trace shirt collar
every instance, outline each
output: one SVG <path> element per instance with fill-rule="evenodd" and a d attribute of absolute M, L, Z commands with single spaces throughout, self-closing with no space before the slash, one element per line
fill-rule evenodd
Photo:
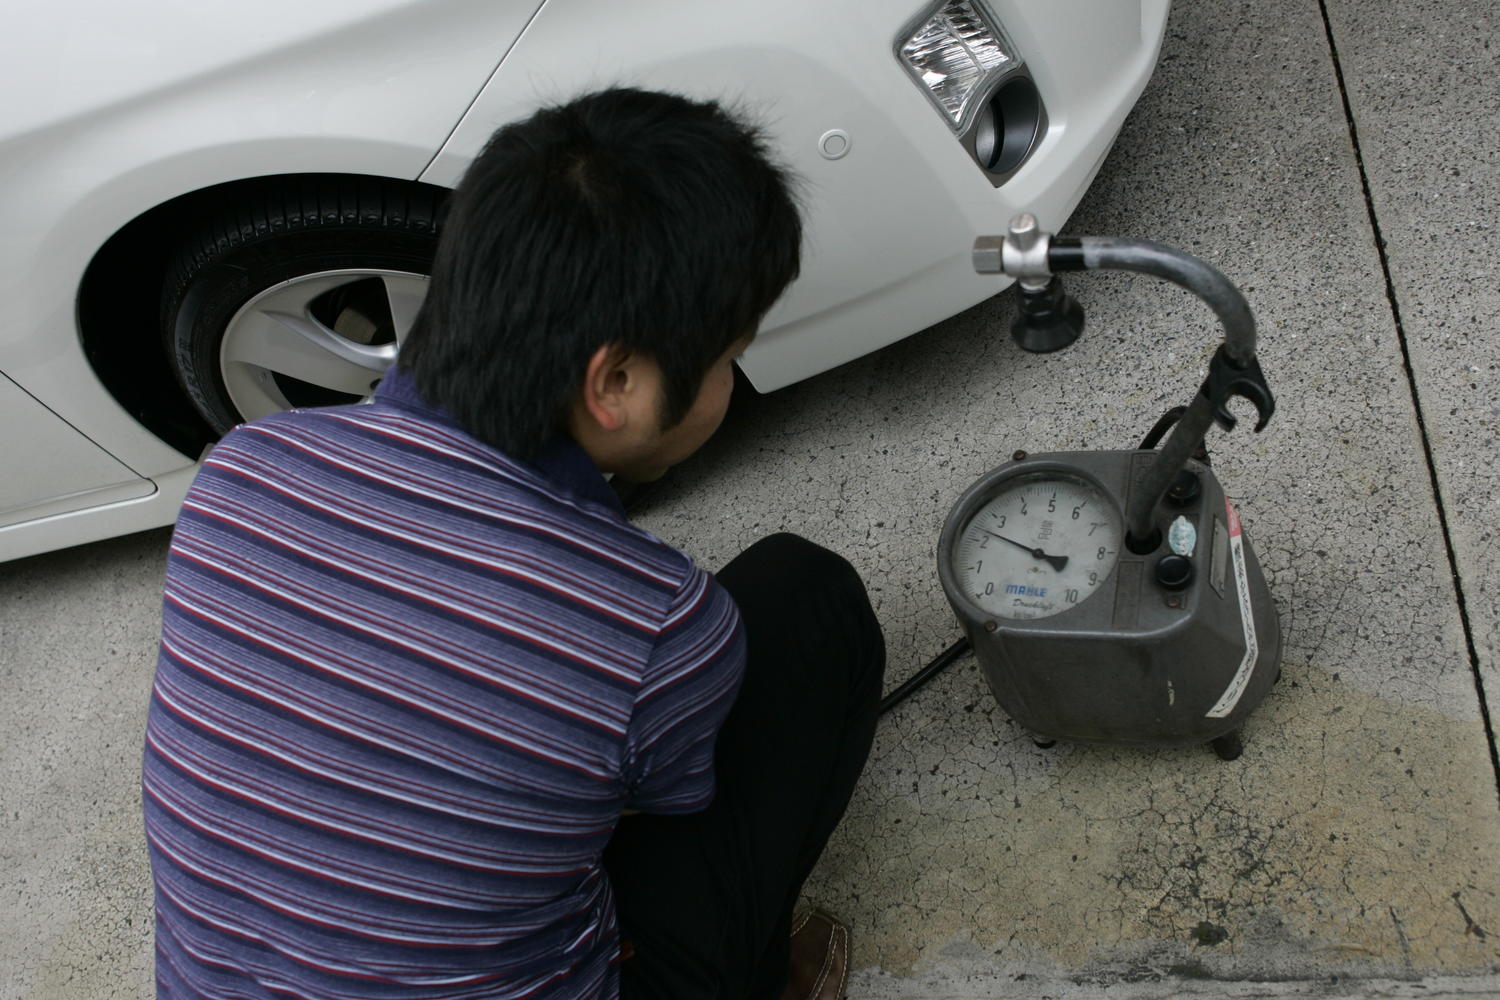
<path fill-rule="evenodd" d="M 605 507 L 623 518 L 625 511 L 619 499 L 587 452 L 566 433 L 560 431 L 529 461 L 519 461 L 487 445 L 487 449 L 500 455 L 509 463 L 525 466 L 546 480 L 573 493 L 581 498 Z M 447 410 L 428 401 L 419 391 L 411 374 L 398 366 L 392 366 L 377 387 L 374 396 L 376 402 L 396 405 L 472 437 Z"/>

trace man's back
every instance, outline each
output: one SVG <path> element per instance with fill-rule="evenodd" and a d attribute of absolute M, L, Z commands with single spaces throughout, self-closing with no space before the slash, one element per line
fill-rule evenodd
<path fill-rule="evenodd" d="M 214 450 L 184 506 L 168 566 L 162 647 L 147 739 L 144 799 L 157 890 L 159 966 L 163 995 L 426 997 L 592 995 L 614 991 L 617 938 L 609 886 L 598 860 L 622 809 L 688 813 L 711 799 L 713 737 L 733 700 L 743 666 L 743 642 L 733 602 L 686 557 L 626 523 L 586 454 L 563 442 L 530 466 L 514 462 L 462 433 L 395 374 L 371 405 L 279 415 L 236 430 Z"/>

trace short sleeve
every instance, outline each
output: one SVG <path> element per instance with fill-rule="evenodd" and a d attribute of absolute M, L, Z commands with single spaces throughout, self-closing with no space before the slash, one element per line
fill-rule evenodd
<path fill-rule="evenodd" d="M 737 694 L 745 667 L 745 644 L 739 613 L 730 595 L 708 574 L 694 565 L 685 584 L 675 593 L 641 680 L 632 718 L 626 767 L 627 809 L 663 814 L 695 812 L 711 803 L 714 792 L 713 756 L 716 737 Z"/>

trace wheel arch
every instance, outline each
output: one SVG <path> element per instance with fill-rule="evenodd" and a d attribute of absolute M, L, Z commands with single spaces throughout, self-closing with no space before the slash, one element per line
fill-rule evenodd
<path fill-rule="evenodd" d="M 350 173 L 306 172 L 254 176 L 211 185 L 175 197 L 144 211 L 114 232 L 97 250 L 83 273 L 77 297 L 77 325 L 83 351 L 91 370 L 115 401 L 154 435 L 189 458 L 195 458 L 217 437 L 198 413 L 179 384 L 163 344 L 160 326 L 161 296 L 173 258 L 204 217 L 249 203 L 272 188 L 304 183 L 344 185 L 372 182 L 431 193 L 441 201 L 449 194 L 449 189 L 408 179 Z"/>

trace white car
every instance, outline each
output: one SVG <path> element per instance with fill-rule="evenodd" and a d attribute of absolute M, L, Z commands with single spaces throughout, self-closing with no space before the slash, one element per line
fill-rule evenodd
<path fill-rule="evenodd" d="M 231 425 L 281 408 L 360 399 L 389 364 L 421 300 L 444 196 L 495 128 L 538 107 L 607 85 L 626 84 L 722 100 L 767 125 L 779 156 L 800 178 L 807 212 L 803 275 L 769 317 L 741 367 L 758 390 L 770 391 L 885 346 L 995 294 L 995 277 L 975 275 L 969 253 L 975 235 L 999 231 L 1022 208 L 1056 229 L 1075 208 L 1155 66 L 1170 0 L 696 0 L 291 0 L 107 3 L 102 0 L 61 0 L 10 16 L 1 44 L 7 97 L 0 119 L 0 485 L 0 560 L 171 523 L 202 452 Z"/>

